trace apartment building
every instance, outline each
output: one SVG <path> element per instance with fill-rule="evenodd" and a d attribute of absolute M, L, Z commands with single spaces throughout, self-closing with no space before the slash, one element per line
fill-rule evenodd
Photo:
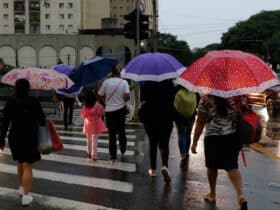
<path fill-rule="evenodd" d="M 97 54 L 116 57 L 120 59 L 123 64 L 127 62 L 127 58 L 123 58 L 128 54 L 132 55 L 134 51 L 134 41 L 125 39 L 122 33 L 123 26 L 125 22 L 123 15 L 133 11 L 135 7 L 135 0 L 0 0 L 0 58 L 3 58 L 5 62 L 11 65 L 20 67 L 37 66 L 49 67 L 53 65 L 60 59 L 65 63 L 71 65 L 76 66 L 82 61 L 91 57 Z M 108 18 L 116 18 L 114 29 L 110 32 L 102 35 L 102 20 Z M 146 3 L 153 1 L 141 0 L 145 5 L 145 14 L 151 14 L 152 3 Z M 100 30 L 98 33 L 84 34 L 78 32 L 88 30 Z"/>
<path fill-rule="evenodd" d="M 81 29 L 88 29 L 86 28 L 96 29 L 101 28 L 101 19 L 110 16 L 110 0 L 31 0 L 0 0 L 0 34 L 12 34 L 16 33 L 33 34 L 59 34 L 76 33 Z"/>

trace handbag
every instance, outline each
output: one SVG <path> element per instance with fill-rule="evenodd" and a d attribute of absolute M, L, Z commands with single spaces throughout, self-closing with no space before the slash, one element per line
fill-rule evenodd
<path fill-rule="evenodd" d="M 62 150 L 63 148 L 63 144 L 59 136 L 52 120 L 48 120 L 48 126 L 50 134 L 53 150 L 54 151 L 56 152 Z"/>
<path fill-rule="evenodd" d="M 51 154 L 49 153 L 53 152 L 53 144 L 51 139 L 51 135 L 48 124 L 48 122 L 47 120 L 44 126 L 39 125 L 38 132 L 38 152 L 40 152 L 42 154 Z"/>

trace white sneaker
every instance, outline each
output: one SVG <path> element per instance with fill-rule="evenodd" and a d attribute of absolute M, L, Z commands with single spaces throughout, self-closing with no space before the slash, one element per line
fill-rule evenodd
<path fill-rule="evenodd" d="M 24 195 L 22 196 L 22 200 L 21 204 L 24 206 L 26 206 L 32 203 L 33 199 L 33 197 L 32 196 L 28 194 L 29 195 Z"/>
<path fill-rule="evenodd" d="M 170 183 L 171 182 L 171 178 L 167 167 L 166 166 L 162 166 L 161 171 L 162 174 L 165 182 L 168 183 Z"/>
<path fill-rule="evenodd" d="M 23 193 L 23 187 L 21 186 L 19 186 L 18 190 L 17 190 L 20 196 L 21 195 L 22 197 Z"/>

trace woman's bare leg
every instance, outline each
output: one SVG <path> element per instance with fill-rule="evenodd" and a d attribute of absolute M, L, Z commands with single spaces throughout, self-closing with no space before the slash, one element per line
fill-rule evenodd
<path fill-rule="evenodd" d="M 23 162 L 23 170 L 22 183 L 23 191 L 23 195 L 27 195 L 30 191 L 32 182 L 32 164 L 30 163 L 25 162 L 24 164 Z"/>

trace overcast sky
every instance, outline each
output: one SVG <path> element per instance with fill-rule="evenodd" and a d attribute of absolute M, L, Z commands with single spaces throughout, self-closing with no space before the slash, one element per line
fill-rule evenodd
<path fill-rule="evenodd" d="M 177 36 L 179 40 L 186 40 L 191 48 L 200 47 L 204 47 L 209 44 L 214 43 L 219 43 L 223 32 L 227 32 L 228 28 L 235 25 L 239 21 L 247 20 L 251 16 L 258 13 L 263 10 L 280 10 L 280 0 L 158 0 L 159 4 L 159 31 L 165 33 L 170 33 Z"/>

